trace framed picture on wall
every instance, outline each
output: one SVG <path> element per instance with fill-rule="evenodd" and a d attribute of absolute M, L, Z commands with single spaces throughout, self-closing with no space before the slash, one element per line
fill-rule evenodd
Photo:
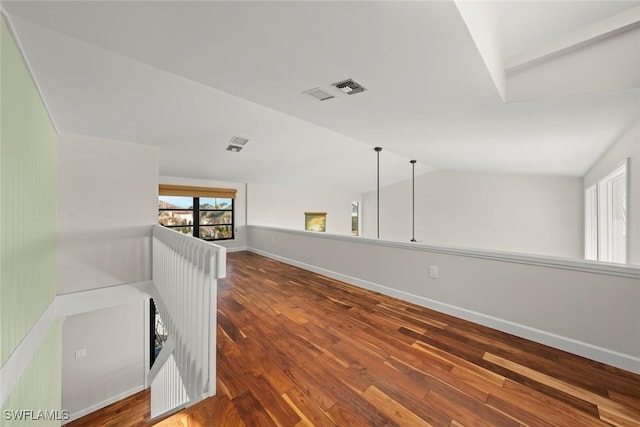
<path fill-rule="evenodd" d="M 305 231 L 326 232 L 326 212 L 305 212 Z"/>

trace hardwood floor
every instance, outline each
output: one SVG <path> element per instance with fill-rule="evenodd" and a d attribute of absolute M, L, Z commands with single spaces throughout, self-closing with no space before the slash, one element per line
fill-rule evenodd
<path fill-rule="evenodd" d="M 218 285 L 218 395 L 158 422 L 155 426 L 485 426 L 594 426 L 605 425 L 640 426 L 640 376 L 388 297 L 356 288 L 338 281 L 246 252 L 228 253 L 228 277 Z M 145 391 L 74 422 L 68 426 L 100 426 L 155 425 L 142 419 L 149 417 L 148 392 Z"/>

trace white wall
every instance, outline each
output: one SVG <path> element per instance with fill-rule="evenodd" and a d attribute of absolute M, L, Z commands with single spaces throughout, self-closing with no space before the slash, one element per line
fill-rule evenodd
<path fill-rule="evenodd" d="M 558 44 L 549 45 L 549 49 L 539 50 L 538 54 L 553 52 L 556 48 L 569 47 L 559 54 L 553 54 L 538 61 L 534 61 L 518 69 L 507 73 L 506 97 L 508 102 L 516 102 L 554 97 L 560 97 L 636 88 L 640 83 L 640 69 L 637 51 L 640 37 L 640 29 L 636 28 L 600 38 L 595 42 L 580 45 L 580 42 L 602 33 L 598 31 L 592 32 L 586 27 L 574 33 L 574 37 L 567 35 L 564 41 L 558 39 Z M 619 25 L 627 26 L 628 20 L 623 19 Z M 612 24 L 610 28 L 619 24 Z"/>
<path fill-rule="evenodd" d="M 158 177 L 157 152 L 155 148 L 122 142 L 75 135 L 62 134 L 59 143 L 59 185 L 58 196 L 59 294 L 119 284 L 151 279 L 151 226 L 157 222 L 157 193 Z"/>
<path fill-rule="evenodd" d="M 235 238 L 231 240 L 216 241 L 215 244 L 225 247 L 230 250 L 242 250 L 246 249 L 246 185 L 243 183 L 238 183 L 209 180 L 195 179 L 179 177 L 162 176 L 158 179 L 160 184 L 166 184 L 192 186 L 223 188 L 237 189 L 236 198 L 234 201 L 234 210 Z M 157 199 L 156 201 L 156 212 L 157 210 Z"/>
<path fill-rule="evenodd" d="M 326 232 L 331 233 L 351 235 L 351 203 L 361 199 L 361 195 L 356 193 L 342 192 L 334 192 L 254 184 L 248 184 L 247 200 L 248 204 L 248 224 L 255 225 L 263 225 L 300 230 L 305 230 L 305 212 L 327 212 Z"/>
<path fill-rule="evenodd" d="M 156 149 L 140 145 L 77 135 L 61 135 L 59 140 L 58 239 L 59 244 L 58 275 L 60 294 L 151 279 L 151 227 L 157 220 L 158 161 Z M 87 408 L 96 409 L 110 397 L 118 396 L 144 384 L 144 332 L 143 307 L 141 303 L 91 312 L 67 319 L 63 327 L 63 356 L 62 407 L 74 413 Z M 75 360 L 75 350 L 87 348 L 87 357 Z"/>
<path fill-rule="evenodd" d="M 545 257 L 521 256 L 484 251 L 453 251 L 441 248 L 360 238 L 248 226 L 248 241 L 250 250 L 366 288 L 412 302 L 606 363 L 640 373 L 640 312 L 636 309 L 640 295 L 640 269 L 575 260 L 562 260 Z M 430 266 L 438 266 L 439 276 L 436 280 L 429 277 Z"/>
<path fill-rule="evenodd" d="M 144 386 L 144 372 L 143 368 L 145 347 L 146 343 L 142 334 L 142 328 L 145 324 L 144 313 L 144 305 L 142 301 L 134 303 L 67 317 L 63 327 L 62 373 L 63 379 L 63 396 L 62 407 L 70 412 L 74 419 L 96 410 L 133 393 L 142 390 Z M 87 356 L 76 359 L 75 352 L 82 349 L 87 349 Z"/>
<path fill-rule="evenodd" d="M 416 177 L 415 184 L 416 197 L 415 234 L 418 241 L 423 243 L 473 248 L 478 248 L 575 258 L 582 258 L 583 209 L 582 182 L 581 178 L 473 172 L 437 171 Z M 409 242 L 411 238 L 411 179 L 380 189 L 380 238 L 386 240 Z M 363 237 L 376 237 L 376 191 L 363 194 Z"/>
<path fill-rule="evenodd" d="M 630 157 L 628 176 L 628 264 L 640 265 L 640 121 L 638 121 L 624 133 L 592 167 L 584 176 L 584 189 L 588 188 L 613 170 Z"/>

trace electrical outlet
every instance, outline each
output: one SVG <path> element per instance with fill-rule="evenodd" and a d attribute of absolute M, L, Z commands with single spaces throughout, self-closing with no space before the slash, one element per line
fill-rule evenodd
<path fill-rule="evenodd" d="M 87 350 L 85 347 L 84 349 L 80 349 L 75 352 L 75 358 L 77 359 L 82 358 L 86 356 L 87 356 Z"/>
<path fill-rule="evenodd" d="M 437 279 L 439 275 L 438 271 L 438 267 L 436 266 L 431 265 L 429 271 L 430 278 Z"/>

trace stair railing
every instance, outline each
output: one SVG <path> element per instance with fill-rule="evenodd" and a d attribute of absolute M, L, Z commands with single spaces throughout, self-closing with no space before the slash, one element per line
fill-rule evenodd
<path fill-rule="evenodd" d="M 168 338 L 148 376 L 151 387 L 151 419 L 182 409 L 216 393 L 216 311 L 217 280 L 226 276 L 226 248 L 159 226 L 153 226 L 153 265 L 154 301 L 167 331 Z"/>

